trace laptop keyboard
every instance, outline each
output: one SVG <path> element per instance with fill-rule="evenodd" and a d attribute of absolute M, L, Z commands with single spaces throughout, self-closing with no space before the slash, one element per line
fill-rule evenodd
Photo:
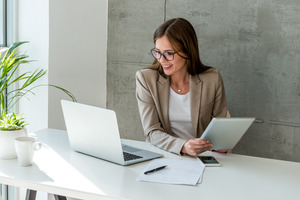
<path fill-rule="evenodd" d="M 126 161 L 138 159 L 143 157 L 139 156 L 125 152 L 123 152 L 125 162 Z"/>

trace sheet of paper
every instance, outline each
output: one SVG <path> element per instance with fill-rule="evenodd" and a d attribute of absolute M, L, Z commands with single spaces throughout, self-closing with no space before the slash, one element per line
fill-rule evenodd
<path fill-rule="evenodd" d="M 195 185 L 198 183 L 201 183 L 202 177 L 203 172 L 205 168 L 204 164 L 197 158 L 191 158 L 189 159 L 180 159 L 182 160 L 174 159 L 156 159 L 150 162 L 137 178 L 137 181 L 141 181 L 154 182 L 172 184 Z M 161 170 L 145 175 L 144 172 L 167 164 L 167 167 Z"/>

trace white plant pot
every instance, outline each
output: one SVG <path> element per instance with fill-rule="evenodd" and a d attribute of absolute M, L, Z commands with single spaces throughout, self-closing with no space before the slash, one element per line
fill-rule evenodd
<path fill-rule="evenodd" d="M 26 136 L 27 134 L 27 133 L 26 129 L 22 129 L 18 130 L 6 131 L 0 130 L 0 159 L 13 159 L 17 158 L 17 156 L 15 148 L 14 139 L 17 137 Z"/>

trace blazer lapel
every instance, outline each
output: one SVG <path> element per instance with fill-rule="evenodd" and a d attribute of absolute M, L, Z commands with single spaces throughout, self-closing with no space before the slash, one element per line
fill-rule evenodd
<path fill-rule="evenodd" d="M 164 77 L 160 75 L 158 81 L 157 87 L 158 91 L 158 96 L 160 104 L 162 119 L 163 120 L 162 123 L 164 125 L 164 129 L 165 127 L 167 133 L 171 134 L 172 132 L 171 128 L 170 130 L 169 111 L 168 113 L 169 107 L 169 95 L 170 91 L 169 78 L 164 78 Z"/>
<path fill-rule="evenodd" d="M 202 83 L 198 75 L 193 75 L 195 76 L 190 76 L 190 98 L 191 98 L 190 102 L 191 116 L 192 124 L 194 132 L 194 137 L 197 137 L 198 124 L 199 116 L 201 101 L 202 87 Z"/>

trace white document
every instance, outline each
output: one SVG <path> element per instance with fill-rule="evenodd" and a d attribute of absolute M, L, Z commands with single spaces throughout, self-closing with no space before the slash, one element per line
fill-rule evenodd
<path fill-rule="evenodd" d="M 174 159 L 156 159 L 150 162 L 148 165 L 137 178 L 136 180 L 139 181 L 154 182 L 172 184 L 195 185 L 198 183 L 201 183 L 202 176 L 205 166 L 199 159 L 195 158 L 191 158 L 189 159 L 184 159 L 180 160 Z M 145 176 L 144 172 L 160 167 L 166 165 L 167 167 L 158 171 L 153 172 L 146 175 Z"/>

